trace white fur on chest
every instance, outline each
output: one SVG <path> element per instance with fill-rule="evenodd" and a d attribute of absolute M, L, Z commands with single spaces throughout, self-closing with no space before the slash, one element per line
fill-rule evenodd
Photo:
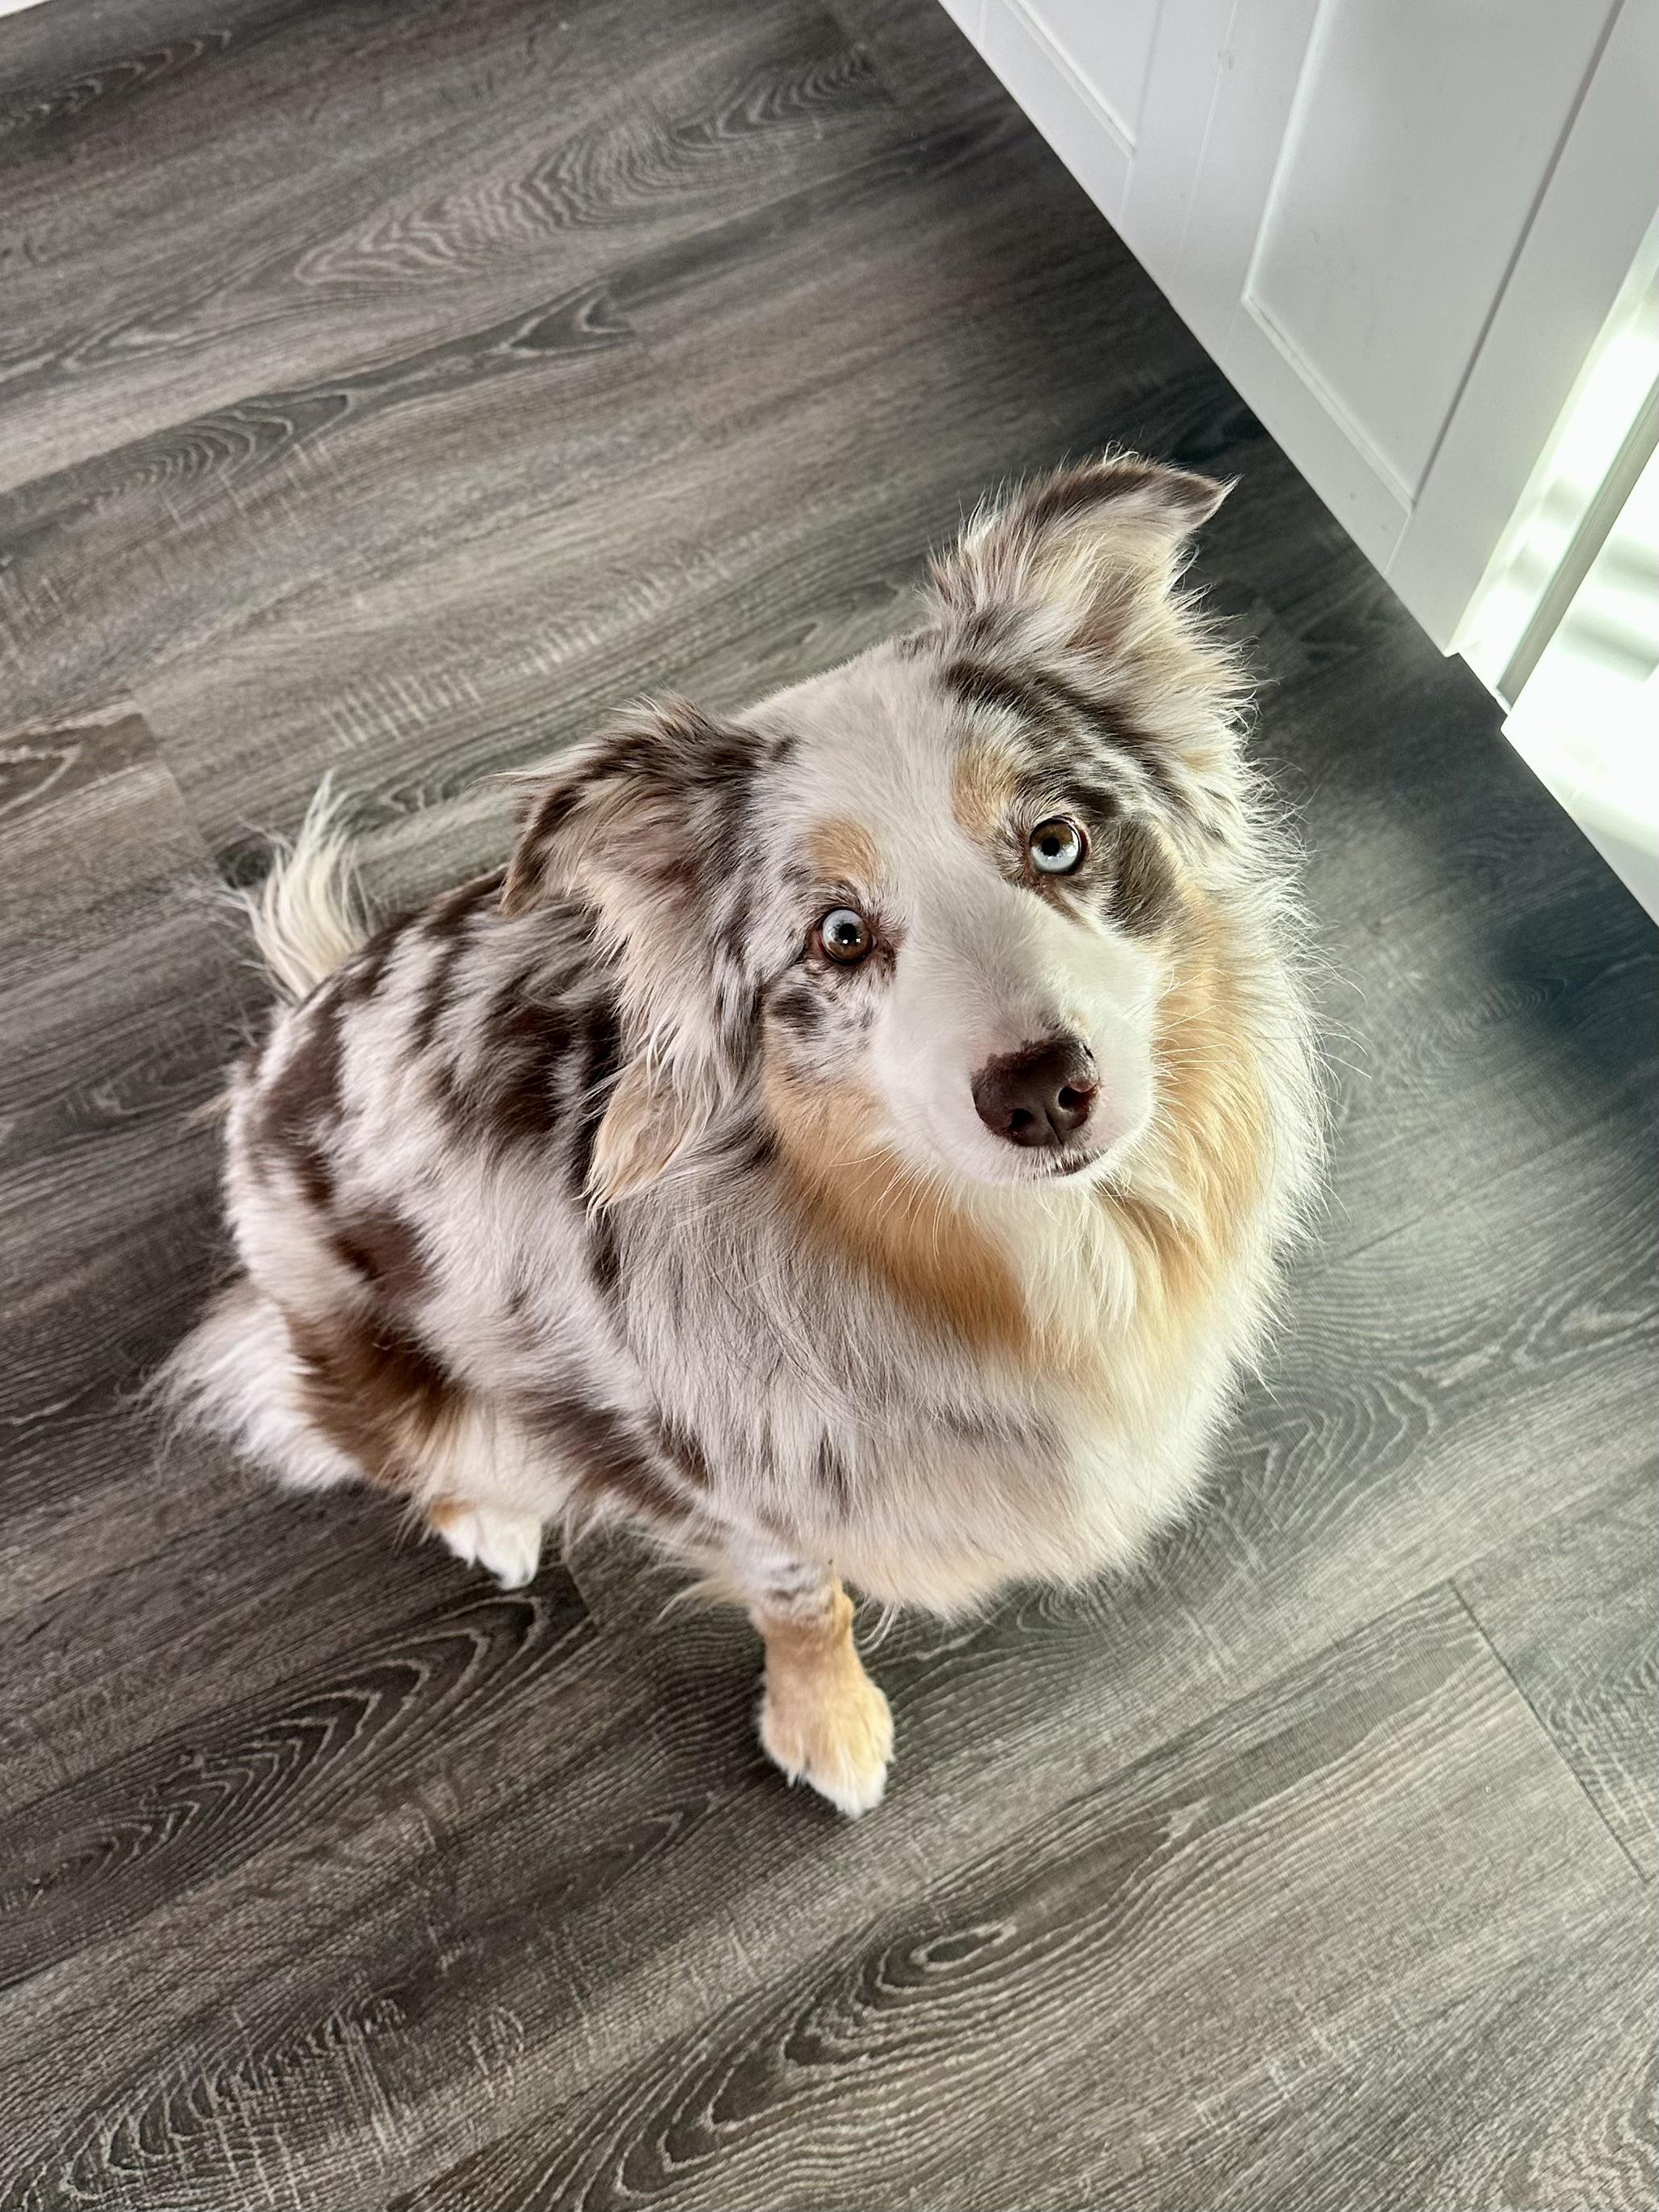
<path fill-rule="evenodd" d="M 1148 1328 L 1131 1259 L 1096 1195 L 1080 1191 L 1040 1209 L 1011 1203 L 998 1225 L 1018 1265 L 1036 1352 L 1032 1358 L 1006 1358 L 900 1326 L 880 1296 L 823 1256 L 791 1267 L 758 1248 L 738 1258 L 724 1238 L 684 1255 L 682 1277 L 702 1286 L 689 1307 L 647 1293 L 642 1309 L 665 1320 L 635 1348 L 646 1355 L 642 1382 L 670 1416 L 695 1427 L 714 1445 L 732 1510 L 756 1528 L 830 1559 L 848 1581 L 878 1600 L 952 1613 L 1018 1580 L 1079 1582 L 1129 1560 L 1192 1500 L 1237 1357 L 1241 1322 L 1262 1303 L 1238 1274 L 1192 1321 L 1176 1376 Z"/>

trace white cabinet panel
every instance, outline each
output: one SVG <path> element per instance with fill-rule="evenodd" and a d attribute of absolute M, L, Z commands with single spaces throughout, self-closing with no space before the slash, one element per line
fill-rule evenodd
<path fill-rule="evenodd" d="M 1388 571 L 1389 580 L 1431 636 L 1450 641 L 1525 492 L 1534 464 L 1541 455 L 1659 206 L 1659 5 L 1653 0 L 1625 0 L 1582 97 Z"/>
<path fill-rule="evenodd" d="M 1420 484 L 1612 11 L 1603 0 L 1323 0 L 1297 91 L 1295 106 L 1243 289 L 1244 304 L 1363 434 L 1367 447 L 1409 500 Z"/>
<path fill-rule="evenodd" d="M 1099 94 L 1084 82 L 1073 65 L 1019 0 L 984 0 L 984 18 L 978 42 L 986 60 L 1017 95 L 1026 113 L 1109 221 L 1118 220 L 1127 186 L 1133 155 L 1133 143 Z"/>
<path fill-rule="evenodd" d="M 1023 0 L 1028 15 L 1087 91 L 1094 95 L 1127 145 L 1134 144 L 1158 12 L 1158 0 Z"/>
<path fill-rule="evenodd" d="M 1659 0 L 948 0 L 981 51 L 1279 442 L 1443 647 L 1449 644 L 1649 218 L 1659 155 Z"/>

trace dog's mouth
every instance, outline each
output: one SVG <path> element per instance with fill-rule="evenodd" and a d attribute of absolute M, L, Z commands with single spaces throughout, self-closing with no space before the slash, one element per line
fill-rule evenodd
<path fill-rule="evenodd" d="M 1091 1176 L 1112 1180 L 1123 1170 L 1136 1148 L 1140 1131 L 1132 1128 L 1109 1135 L 1104 1142 L 1066 1145 L 1032 1161 L 1030 1170 L 1031 1180 L 1041 1185 Z"/>
<path fill-rule="evenodd" d="M 1081 1147 L 1067 1147 L 1046 1159 L 1038 1173 L 1042 1180 L 1065 1179 L 1079 1174 L 1096 1164 L 1100 1157 L 1098 1152 Z"/>
<path fill-rule="evenodd" d="M 1006 1163 L 1007 1172 L 984 1179 L 1018 1188 L 1042 1187 L 1074 1179 L 1102 1165 L 1102 1151 L 1081 1146 L 1069 1146 L 1038 1155 L 1016 1155 Z"/>

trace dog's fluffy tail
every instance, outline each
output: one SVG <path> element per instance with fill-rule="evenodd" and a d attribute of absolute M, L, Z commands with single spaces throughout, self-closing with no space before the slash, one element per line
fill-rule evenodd
<path fill-rule="evenodd" d="M 236 895 L 249 921 L 261 960 L 283 995 L 296 1004 L 345 960 L 371 933 L 372 926 L 360 892 L 353 844 L 340 827 L 341 801 L 333 789 L 331 775 L 325 775 L 314 793 L 295 841 L 276 841 L 275 864 L 260 885 Z"/>

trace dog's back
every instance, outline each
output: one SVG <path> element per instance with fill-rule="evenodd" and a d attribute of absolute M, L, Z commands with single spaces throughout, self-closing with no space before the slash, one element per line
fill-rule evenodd
<path fill-rule="evenodd" d="M 177 1407 L 294 1487 L 364 1479 L 403 1497 L 458 1549 L 514 1582 L 533 1571 L 543 1520 L 598 1504 L 590 1456 L 628 1477 L 642 1500 L 670 1485 L 629 1424 L 629 1377 L 600 1293 L 607 1240 L 585 1200 L 594 1139 L 617 1067 L 615 988 L 578 915 L 550 908 L 517 921 L 500 910 L 500 872 L 460 886 L 420 913 L 374 929 L 357 899 L 351 849 L 325 787 L 295 842 L 244 902 L 260 954 L 283 1001 L 264 1040 L 236 1069 L 229 1090 L 225 1171 L 228 1211 L 242 1272 L 171 1362 L 165 1383 Z M 558 1413 L 579 1406 L 586 1425 L 559 1439 Z"/>

